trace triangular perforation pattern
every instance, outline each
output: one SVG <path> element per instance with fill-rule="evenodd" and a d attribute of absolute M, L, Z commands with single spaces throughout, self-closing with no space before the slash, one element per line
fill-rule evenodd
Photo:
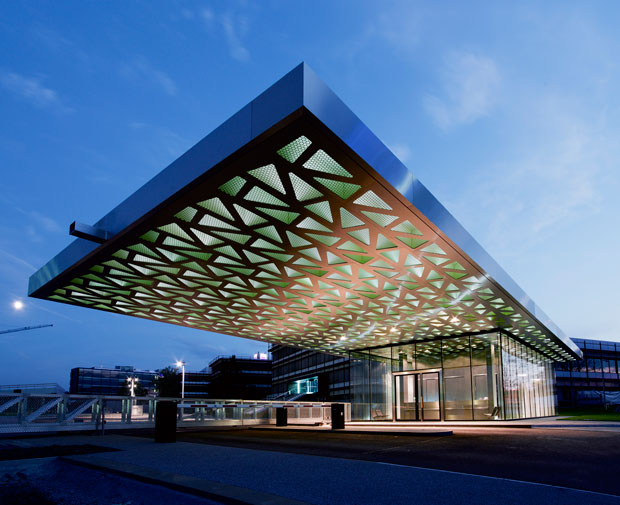
<path fill-rule="evenodd" d="M 561 359 L 567 355 L 529 314 L 430 227 L 421 217 L 362 168 L 315 134 L 284 139 L 268 158 L 256 163 L 251 151 L 235 162 L 235 170 L 216 184 L 207 181 L 195 191 L 201 197 L 158 212 L 156 225 L 141 231 L 132 242 L 112 250 L 100 262 L 71 276 L 48 296 L 53 300 L 260 340 L 337 353 L 367 347 L 504 327 L 550 358 Z"/>

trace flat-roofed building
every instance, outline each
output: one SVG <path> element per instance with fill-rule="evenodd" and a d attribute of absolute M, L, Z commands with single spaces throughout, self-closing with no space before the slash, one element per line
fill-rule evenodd
<path fill-rule="evenodd" d="M 388 420 L 517 419 L 555 414 L 552 363 L 580 358 L 581 351 L 522 290 L 414 175 L 304 63 L 300 65 L 221 125 L 142 188 L 92 226 L 74 222 L 71 229 L 77 239 L 30 278 L 29 296 L 335 355 L 351 360 L 349 385 L 353 419 Z"/>
<path fill-rule="evenodd" d="M 125 395 L 129 394 L 127 378 L 134 377 L 139 381 L 137 383 L 144 393 L 154 391 L 154 382 L 157 372 L 153 371 L 135 369 L 133 366 L 116 366 L 112 368 L 104 367 L 78 367 L 71 369 L 70 376 L 70 388 L 69 392 L 72 394 L 107 395 L 113 396 L 118 395 Z"/>
<path fill-rule="evenodd" d="M 605 341 L 590 339 L 572 339 L 583 352 L 583 358 L 569 362 L 560 362 L 555 364 L 558 401 L 559 407 L 575 407 L 620 405 L 620 342 Z"/>

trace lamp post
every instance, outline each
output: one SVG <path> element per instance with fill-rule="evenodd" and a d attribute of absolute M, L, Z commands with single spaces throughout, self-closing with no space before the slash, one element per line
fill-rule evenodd
<path fill-rule="evenodd" d="M 130 396 L 133 398 L 135 395 L 135 388 L 139 379 L 135 376 L 131 376 L 127 378 L 128 386 L 129 384 Z"/>
<path fill-rule="evenodd" d="M 185 368 L 186 362 L 184 361 L 177 361 L 176 364 L 177 368 L 181 366 L 182 372 L 182 389 L 181 393 L 182 399 L 184 399 L 185 387 Z"/>

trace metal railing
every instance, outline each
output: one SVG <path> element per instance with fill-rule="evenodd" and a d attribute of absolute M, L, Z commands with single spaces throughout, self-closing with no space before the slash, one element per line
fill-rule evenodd
<path fill-rule="evenodd" d="M 67 431 L 145 428 L 154 427 L 156 407 L 159 401 L 177 401 L 178 412 L 177 427 L 227 426 L 241 426 L 265 424 L 276 424 L 276 408 L 287 408 L 289 424 L 326 424 L 331 422 L 331 403 L 321 402 L 270 401 L 195 399 L 112 396 L 66 394 L 18 394 L 0 393 L 0 434 L 13 434 Z M 345 420 L 350 421 L 350 404 L 345 403 Z"/>

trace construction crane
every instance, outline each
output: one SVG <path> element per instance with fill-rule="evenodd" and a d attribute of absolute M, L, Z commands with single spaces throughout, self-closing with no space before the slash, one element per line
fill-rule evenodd
<path fill-rule="evenodd" d="M 17 332 L 35 329 L 47 327 L 51 327 L 54 325 L 52 324 L 44 324 L 42 325 L 28 326 L 19 328 L 4 330 L 0 330 L 0 334 L 3 334 Z"/>

